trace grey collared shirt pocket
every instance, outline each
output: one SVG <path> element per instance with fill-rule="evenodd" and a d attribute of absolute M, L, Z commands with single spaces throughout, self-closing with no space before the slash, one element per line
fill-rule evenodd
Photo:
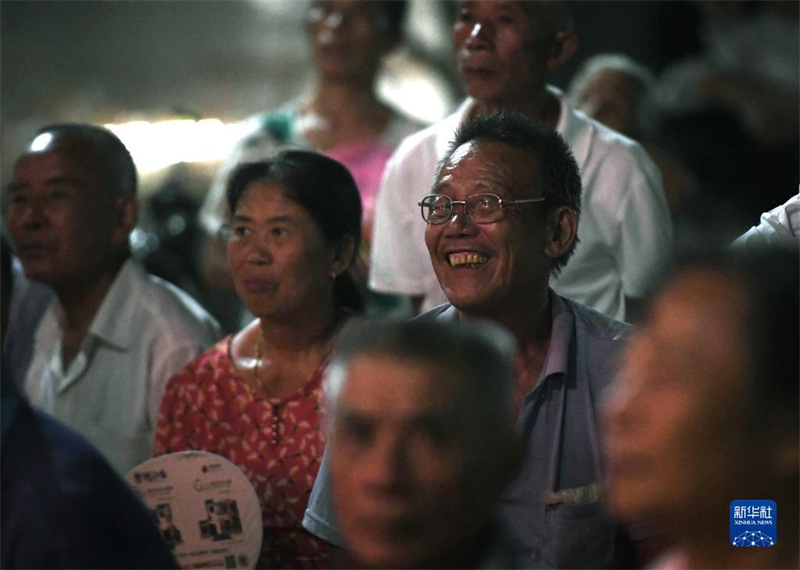
<path fill-rule="evenodd" d="M 545 521 L 546 535 L 543 547 L 543 559 L 557 561 L 558 568 L 597 568 L 599 563 L 606 568 L 613 567 L 619 558 L 616 548 L 616 526 L 601 502 L 577 504 L 561 502 L 545 505 Z"/>

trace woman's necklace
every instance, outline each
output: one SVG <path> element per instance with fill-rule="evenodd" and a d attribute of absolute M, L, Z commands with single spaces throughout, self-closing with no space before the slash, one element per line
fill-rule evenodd
<path fill-rule="evenodd" d="M 269 394 L 265 387 L 265 383 L 261 376 L 262 353 L 265 340 L 263 329 L 259 326 L 259 337 L 256 345 L 255 354 L 255 362 L 253 369 L 252 384 L 258 389 L 267 394 Z M 334 327 L 333 332 L 325 347 L 323 354 L 316 366 L 312 370 L 308 378 L 305 380 L 304 385 L 310 381 L 328 359 L 332 351 L 333 346 L 340 330 L 343 324 L 348 319 L 344 318 L 338 320 Z"/>
<path fill-rule="evenodd" d="M 263 392 L 263 385 L 260 376 L 260 370 L 262 355 L 262 350 L 264 342 L 264 336 L 263 329 L 259 328 L 259 338 L 256 346 L 255 359 L 255 365 L 253 371 L 253 381 Z"/>

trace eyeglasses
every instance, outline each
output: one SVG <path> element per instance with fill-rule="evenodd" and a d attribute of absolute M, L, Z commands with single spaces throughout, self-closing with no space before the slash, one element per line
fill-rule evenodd
<path fill-rule="evenodd" d="M 501 219 L 505 207 L 523 204 L 544 202 L 545 197 L 514 200 L 505 200 L 494 194 L 486 193 L 473 195 L 462 201 L 454 200 L 447 195 L 439 194 L 431 194 L 424 197 L 418 204 L 421 209 L 422 218 L 427 224 L 436 225 L 447 223 L 452 218 L 455 206 L 459 204 L 463 205 L 467 217 L 476 224 L 487 224 L 495 222 Z"/>
<path fill-rule="evenodd" d="M 347 19 L 351 26 L 362 27 L 376 25 L 380 28 L 388 28 L 389 22 L 385 14 L 376 12 L 374 8 L 368 4 L 364 3 L 357 3 L 353 6 L 336 8 L 329 2 L 315 2 L 310 7 L 306 16 L 308 23 L 314 26 L 324 24 L 330 27 L 334 27 L 340 25 L 343 20 Z"/>

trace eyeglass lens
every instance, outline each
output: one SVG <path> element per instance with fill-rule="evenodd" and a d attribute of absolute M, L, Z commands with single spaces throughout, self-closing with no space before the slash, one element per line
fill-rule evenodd
<path fill-rule="evenodd" d="M 475 223 L 489 223 L 498 220 L 502 210 L 500 197 L 491 194 L 479 194 L 468 197 L 465 202 L 466 215 Z M 449 221 L 452 216 L 453 209 L 459 202 L 455 202 L 447 195 L 433 195 L 425 197 L 421 203 L 423 216 L 427 222 L 436 224 Z"/>

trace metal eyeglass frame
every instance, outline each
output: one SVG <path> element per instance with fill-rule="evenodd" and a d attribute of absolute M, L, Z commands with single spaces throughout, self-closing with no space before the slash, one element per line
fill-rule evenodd
<path fill-rule="evenodd" d="M 464 206 L 464 213 L 471 222 L 481 225 L 498 222 L 502 217 L 503 213 L 505 207 L 521 204 L 532 203 L 539 203 L 545 201 L 546 197 L 512 200 L 506 200 L 495 194 L 489 193 L 482 193 L 469 196 L 464 200 L 455 200 L 444 194 L 430 194 L 423 197 L 421 201 L 416 204 L 420 207 L 421 215 L 426 224 L 433 225 L 440 225 L 451 221 L 455 210 L 455 206 L 460 204 Z M 470 215 L 467 208 L 467 201 L 484 196 L 492 197 L 497 200 L 499 206 L 497 218 L 487 221 L 476 221 Z M 429 215 L 427 218 L 424 211 L 431 208 L 425 205 L 425 201 L 430 198 L 445 198 L 449 200 L 450 216 L 439 221 L 432 221 Z"/>

